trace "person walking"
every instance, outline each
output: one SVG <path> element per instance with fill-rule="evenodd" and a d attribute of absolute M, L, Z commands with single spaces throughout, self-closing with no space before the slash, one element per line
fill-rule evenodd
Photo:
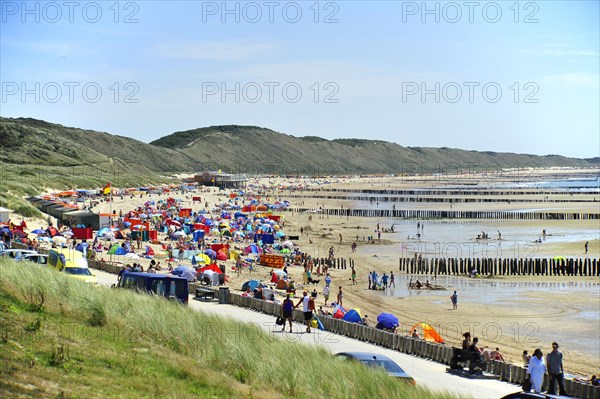
<path fill-rule="evenodd" d="M 558 350 L 559 346 L 557 342 L 552 342 L 552 351 L 546 355 L 546 362 L 549 379 L 547 394 L 556 394 L 556 382 L 558 382 L 559 390 L 559 395 L 567 395 L 563 382 L 564 373 L 563 364 L 563 354 Z"/>
<path fill-rule="evenodd" d="M 390 281 L 389 286 L 391 289 L 392 285 L 393 285 L 395 289 L 395 277 L 393 273 L 393 271 L 391 271 L 390 274 Z"/>
<path fill-rule="evenodd" d="M 292 301 L 290 298 L 290 294 L 287 294 L 285 299 L 282 304 L 282 309 L 283 325 L 282 332 L 285 331 L 286 321 L 288 321 L 290 329 L 289 330 L 290 334 L 292 331 L 292 319 L 294 306 Z"/>
<path fill-rule="evenodd" d="M 368 289 L 371 290 L 372 282 L 372 272 L 369 272 L 368 277 Z"/>
<path fill-rule="evenodd" d="M 589 243 L 587 240 L 584 246 L 585 250 L 585 254 L 588 254 L 589 247 Z"/>
<path fill-rule="evenodd" d="M 453 294 L 450 298 L 453 306 L 453 310 L 457 310 L 457 293 L 455 290 Z"/>
<path fill-rule="evenodd" d="M 527 372 L 530 378 L 530 381 L 535 393 L 541 393 L 544 377 L 546 370 L 546 365 L 543 358 L 543 354 L 540 348 L 536 348 L 534 352 L 533 357 L 530 359 L 528 367 Z"/>
<path fill-rule="evenodd" d="M 351 268 L 351 273 L 352 285 L 356 285 L 356 271 L 353 265 Z"/>
<path fill-rule="evenodd" d="M 337 296 L 337 302 L 339 306 L 343 306 L 343 295 L 342 286 L 339 286 L 339 290 Z"/>

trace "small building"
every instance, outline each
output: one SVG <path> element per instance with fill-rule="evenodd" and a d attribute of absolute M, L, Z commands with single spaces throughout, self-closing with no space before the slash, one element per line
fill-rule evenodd
<path fill-rule="evenodd" d="M 11 212 L 9 209 L 2 207 L 0 207 L 0 222 L 4 223 L 8 222 L 10 213 Z"/>
<path fill-rule="evenodd" d="M 224 189 L 238 189 L 245 188 L 248 180 L 245 174 L 234 174 L 224 173 L 220 171 L 205 171 L 199 173 L 194 176 L 194 181 L 201 185 L 218 187 Z"/>
<path fill-rule="evenodd" d="M 88 226 L 95 230 L 99 230 L 100 226 L 99 215 L 90 211 L 84 210 L 74 210 L 70 212 L 66 212 L 62 214 L 62 223 L 76 226 L 81 225 Z"/>

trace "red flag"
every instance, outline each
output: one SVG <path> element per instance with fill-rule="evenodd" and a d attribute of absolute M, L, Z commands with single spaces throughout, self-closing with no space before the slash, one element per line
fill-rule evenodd
<path fill-rule="evenodd" d="M 103 195 L 110 195 L 111 191 L 111 183 L 109 182 L 103 189 Z"/>

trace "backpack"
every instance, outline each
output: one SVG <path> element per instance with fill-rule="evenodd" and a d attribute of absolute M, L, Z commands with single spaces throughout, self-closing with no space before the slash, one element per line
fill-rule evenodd
<path fill-rule="evenodd" d="M 314 311 L 315 309 L 315 304 L 313 299 L 312 298 L 309 300 L 308 307 L 309 311 Z"/>

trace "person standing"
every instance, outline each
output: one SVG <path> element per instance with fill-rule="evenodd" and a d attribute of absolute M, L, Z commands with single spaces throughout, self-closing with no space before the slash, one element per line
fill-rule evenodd
<path fill-rule="evenodd" d="M 457 310 L 457 293 L 455 290 L 453 294 L 450 298 L 453 306 L 453 310 Z"/>
<path fill-rule="evenodd" d="M 541 393 L 544 377 L 546 370 L 546 365 L 543 358 L 543 354 L 540 348 L 536 348 L 534 352 L 533 357 L 530 359 L 527 371 L 527 373 L 530 377 L 530 381 L 535 393 Z"/>
<path fill-rule="evenodd" d="M 285 331 L 285 327 L 286 321 L 289 321 L 290 333 L 292 332 L 292 319 L 294 306 L 292 301 L 290 298 L 290 294 L 287 294 L 285 300 L 283 301 L 282 308 L 283 325 L 282 332 Z"/>
<path fill-rule="evenodd" d="M 351 268 L 351 273 L 352 285 L 356 285 L 356 271 L 353 265 Z"/>
<path fill-rule="evenodd" d="M 342 286 L 339 286 L 339 290 L 337 296 L 337 302 L 339 306 L 343 306 L 343 295 Z"/>
<path fill-rule="evenodd" d="M 299 302 L 293 307 L 296 308 L 301 304 L 303 305 L 303 311 L 305 323 L 307 328 L 306 327 L 306 332 L 309 333 L 311 332 L 310 328 L 310 324 L 312 319 L 312 312 L 309 308 L 310 298 L 308 295 L 307 291 L 303 291 L 303 298 L 299 300 Z"/>
<path fill-rule="evenodd" d="M 368 277 L 368 289 L 371 290 L 372 282 L 372 272 L 369 272 Z"/>
<path fill-rule="evenodd" d="M 329 285 L 325 285 L 325 286 L 323 289 L 324 301 L 324 305 L 327 306 L 328 304 L 330 292 L 330 288 Z"/>
<path fill-rule="evenodd" d="M 589 247 L 589 243 L 587 240 L 584 246 L 585 250 L 585 254 L 588 254 Z"/>
<path fill-rule="evenodd" d="M 382 281 L 384 289 L 387 289 L 388 285 L 388 276 L 384 273 L 383 272 Z"/>
<path fill-rule="evenodd" d="M 556 390 L 556 382 L 558 382 L 559 390 L 559 395 L 567 395 L 563 382 L 564 373 L 563 364 L 563 354 L 558 350 L 559 346 L 557 342 L 552 342 L 552 351 L 546 355 L 546 362 L 549 379 L 548 394 L 555 394 Z"/>
<path fill-rule="evenodd" d="M 390 273 L 390 281 L 389 286 L 391 289 L 392 285 L 393 285 L 395 289 L 395 278 L 392 270 Z"/>

